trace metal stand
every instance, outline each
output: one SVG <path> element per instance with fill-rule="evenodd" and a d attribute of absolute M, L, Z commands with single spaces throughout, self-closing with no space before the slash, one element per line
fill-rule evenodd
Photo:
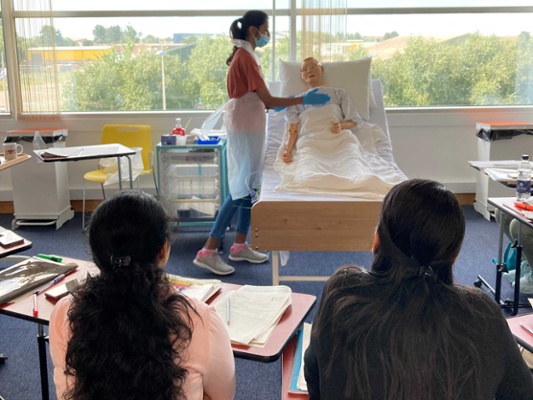
<path fill-rule="evenodd" d="M 500 304 L 501 308 L 508 312 L 513 316 L 517 315 L 519 308 L 529 307 L 529 304 L 519 304 L 521 270 L 522 248 L 522 240 L 521 236 L 522 232 L 522 224 L 518 224 L 518 236 L 517 240 L 513 246 L 516 250 L 516 263 L 515 270 L 516 272 L 515 279 L 513 300 L 501 301 L 501 288 L 502 274 L 509 272 L 506 265 L 503 261 L 503 236 L 504 238 L 503 224 L 500 224 L 498 256 L 498 263 L 496 266 L 496 283 L 494 288 L 480 275 L 477 276 L 477 281 L 473 283 L 477 287 L 485 286 L 491 294 L 493 294 L 497 303 Z"/>

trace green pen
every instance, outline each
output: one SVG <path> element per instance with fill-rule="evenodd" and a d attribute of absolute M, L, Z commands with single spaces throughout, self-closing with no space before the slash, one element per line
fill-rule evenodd
<path fill-rule="evenodd" d="M 37 257 L 48 260 L 56 262 L 62 262 L 62 258 L 58 256 L 54 255 L 38 254 L 35 256 Z"/>

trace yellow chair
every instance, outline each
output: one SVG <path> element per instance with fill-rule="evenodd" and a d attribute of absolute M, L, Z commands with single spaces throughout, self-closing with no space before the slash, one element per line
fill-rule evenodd
<path fill-rule="evenodd" d="M 110 124 L 103 127 L 101 143 L 104 144 L 118 143 L 131 148 L 138 147 L 142 148 L 141 153 L 144 169 L 139 176 L 152 174 L 157 193 L 158 189 L 153 164 L 152 140 L 151 129 L 151 125 Z M 82 227 L 85 231 L 85 181 L 100 183 L 104 199 L 106 198 L 104 187 L 104 183 L 108 178 L 108 174 L 101 168 L 90 171 L 84 174 L 82 216 Z M 130 178 L 122 178 L 124 180 Z"/>

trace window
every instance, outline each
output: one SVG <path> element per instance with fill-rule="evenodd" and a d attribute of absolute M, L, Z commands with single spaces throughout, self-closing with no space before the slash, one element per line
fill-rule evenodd
<path fill-rule="evenodd" d="M 17 43 L 26 42 L 25 47 L 6 41 L 6 55 L 17 54 L 16 72 L 21 75 L 31 70 L 57 68 L 59 105 L 61 112 L 139 112 L 214 109 L 227 100 L 225 81 L 227 70 L 225 62 L 232 48 L 228 35 L 229 25 L 249 8 L 250 2 L 242 0 L 208 1 L 188 3 L 171 0 L 153 0 L 149 2 L 87 0 L 53 0 L 53 26 L 31 36 L 18 29 L 20 22 L 38 17 L 29 7 L 30 1 L 15 2 L 13 10 L 2 10 L 2 21 L 13 21 Z M 434 0 L 429 7 L 424 0 L 401 2 L 394 0 L 377 0 L 366 8 L 361 8 L 361 1 L 347 0 L 347 33 L 334 39 L 339 45 L 339 61 L 369 56 L 373 58 L 372 75 L 384 82 L 386 106 L 391 107 L 452 107 L 533 105 L 533 42 L 530 25 L 533 15 L 529 0 L 461 0 Z M 270 23 L 273 40 L 262 52 L 262 69 L 267 81 L 277 79 L 277 60 L 298 60 L 303 0 L 297 0 L 293 11 L 289 0 L 257 0 L 252 6 L 271 13 Z M 18 90 L 9 92 L 5 78 L 5 65 L 12 65 L 1 57 L 0 112 L 9 112 L 9 96 L 14 96 L 21 105 L 29 101 Z"/>

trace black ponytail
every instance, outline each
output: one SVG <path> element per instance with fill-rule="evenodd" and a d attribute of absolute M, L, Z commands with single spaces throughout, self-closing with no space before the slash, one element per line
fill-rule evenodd
<path fill-rule="evenodd" d="M 266 22 L 269 16 L 264 12 L 259 10 L 250 10 L 245 13 L 244 16 L 237 19 L 233 21 L 230 27 L 230 38 L 235 39 L 246 40 L 248 29 L 251 26 L 258 28 Z M 237 46 L 234 46 L 231 54 L 226 61 L 228 67 L 231 63 L 238 48 Z"/>

